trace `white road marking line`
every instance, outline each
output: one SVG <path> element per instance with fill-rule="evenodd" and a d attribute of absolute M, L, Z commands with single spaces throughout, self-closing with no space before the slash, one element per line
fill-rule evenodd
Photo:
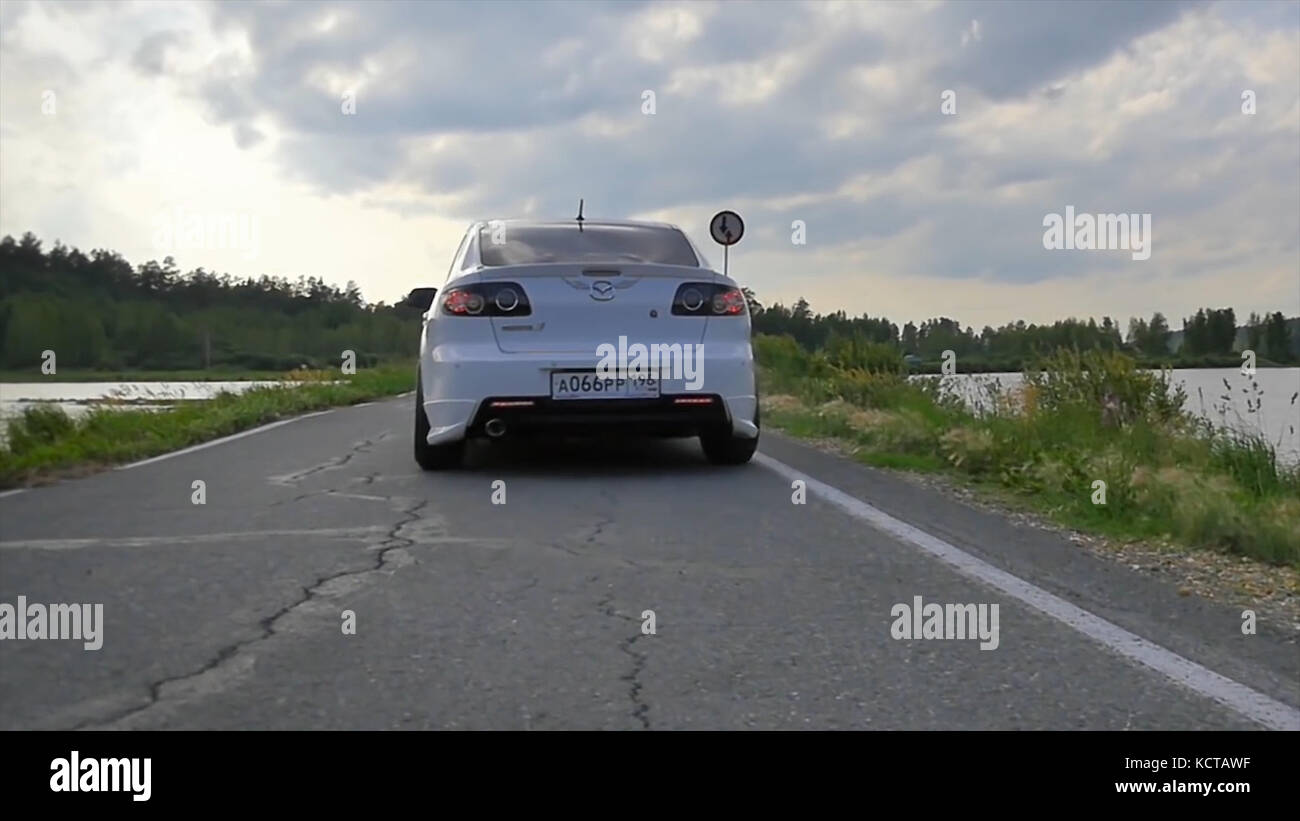
<path fill-rule="evenodd" d="M 1125 657 L 1164 675 L 1176 683 L 1217 702 L 1270 729 L 1300 730 L 1300 711 L 1151 642 L 961 550 L 846 493 L 812 478 L 769 456 L 759 453 L 754 458 L 757 463 L 791 480 L 804 480 L 809 491 L 853 517 L 864 521 L 906 543 L 917 547 L 963 574 L 982 582 L 1061 622 Z"/>
<path fill-rule="evenodd" d="M 0 492 L 0 498 L 2 498 L 22 493 L 26 491 L 26 488 L 20 488 L 11 490 Z"/>
<path fill-rule="evenodd" d="M 116 468 L 116 470 L 126 470 L 154 463 L 219 445 L 269 430 L 275 428 L 332 412 L 332 410 L 323 410 L 271 423 L 224 437 L 179 450 L 163 454 Z"/>

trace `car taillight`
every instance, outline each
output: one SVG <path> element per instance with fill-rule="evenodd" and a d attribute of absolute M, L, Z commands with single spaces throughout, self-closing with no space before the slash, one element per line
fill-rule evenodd
<path fill-rule="evenodd" d="M 443 304 L 445 312 L 457 315 L 476 315 L 481 314 L 485 303 L 481 295 L 468 289 L 455 289 L 444 295 Z"/>
<path fill-rule="evenodd" d="M 458 316 L 523 316 L 531 314 L 531 306 L 523 290 L 517 283 L 505 282 L 489 282 L 457 286 L 447 289 L 441 296 L 442 313 Z"/>
<path fill-rule="evenodd" d="M 743 313 L 746 308 L 746 301 L 742 292 L 735 288 L 731 288 L 715 294 L 712 300 L 712 310 L 715 315 L 737 315 Z"/>
<path fill-rule="evenodd" d="M 674 297 L 671 314 L 682 316 L 733 316 L 746 314 L 747 302 L 741 290 L 729 285 L 710 283 L 685 283 L 679 287 Z"/>

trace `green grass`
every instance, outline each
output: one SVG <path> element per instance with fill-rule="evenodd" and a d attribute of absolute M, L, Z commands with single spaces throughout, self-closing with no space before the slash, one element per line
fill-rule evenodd
<path fill-rule="evenodd" d="M 906 380 L 890 364 L 881 371 L 839 367 L 822 354 L 805 354 L 787 339 L 760 338 L 755 347 L 760 364 L 764 422 L 800 437 L 839 440 L 859 461 L 878 467 L 943 473 L 1021 507 L 1038 511 L 1067 526 L 1120 539 L 1165 542 L 1247 556 L 1263 562 L 1300 567 L 1300 467 L 1282 465 L 1268 440 L 1212 427 L 1182 413 L 1182 396 L 1170 389 L 1169 374 L 1149 372 L 1124 354 L 1062 351 L 1030 364 L 1025 373 L 1025 384 L 1012 395 L 990 394 L 993 404 L 987 412 L 974 413 L 953 397 L 942 393 L 936 380 Z M 1105 481 L 1105 504 L 1093 503 L 1094 485 Z"/>
<path fill-rule="evenodd" d="M 210 400 L 179 403 L 174 407 L 160 411 L 93 408 L 86 416 L 72 419 L 55 406 L 37 406 L 8 421 L 6 442 L 0 449 L 0 487 L 12 487 L 73 471 L 77 472 L 128 462 L 175 450 L 309 411 L 361 402 L 414 389 L 414 363 L 402 363 L 363 369 L 351 377 L 329 372 L 314 372 L 301 384 L 254 388 L 240 394 L 223 393 Z"/>
<path fill-rule="evenodd" d="M 865 451 L 854 455 L 857 460 L 872 467 L 911 471 L 920 473 L 941 471 L 945 466 L 941 459 L 937 457 L 918 454 L 912 454 L 892 453 L 884 451 Z"/>

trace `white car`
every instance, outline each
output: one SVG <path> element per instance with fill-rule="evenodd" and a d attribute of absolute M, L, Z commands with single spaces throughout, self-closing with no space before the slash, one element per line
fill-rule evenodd
<path fill-rule="evenodd" d="M 681 229 L 663 223 L 587 220 L 566 222 L 500 221 L 474 223 L 465 234 L 442 289 L 417 288 L 410 299 L 426 309 L 420 345 L 415 414 L 414 455 L 420 466 L 431 471 L 460 465 L 467 439 L 616 430 L 636 435 L 698 436 L 708 459 L 716 464 L 743 464 L 752 458 L 759 437 L 759 417 L 748 305 L 735 281 L 714 271 Z"/>

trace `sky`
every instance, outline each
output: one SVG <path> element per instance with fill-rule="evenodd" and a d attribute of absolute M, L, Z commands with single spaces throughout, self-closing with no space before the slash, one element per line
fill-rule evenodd
<path fill-rule="evenodd" d="M 518 217 L 571 219 L 582 197 L 587 218 L 651 219 L 677 223 L 720 269 L 722 250 L 708 238 L 708 219 L 721 208 L 741 213 L 747 233 L 730 254 L 730 273 L 768 304 L 806 298 L 815 311 L 888 316 L 898 323 L 946 315 L 972 326 L 1108 315 L 1121 320 L 1162 310 L 1175 326 L 1202 305 L 1300 316 L 1300 2 L 912 2 L 460 3 L 436 2 L 26 3 L 0 1 L 0 234 L 34 233 L 46 243 L 115 250 L 135 264 L 172 255 L 181 269 L 357 282 L 366 300 L 393 302 L 415 286 L 442 284 L 463 231 L 473 220 Z M 1046 248 L 1045 222 L 1071 212 L 1150 218 L 1149 257 L 1123 248 Z"/>

